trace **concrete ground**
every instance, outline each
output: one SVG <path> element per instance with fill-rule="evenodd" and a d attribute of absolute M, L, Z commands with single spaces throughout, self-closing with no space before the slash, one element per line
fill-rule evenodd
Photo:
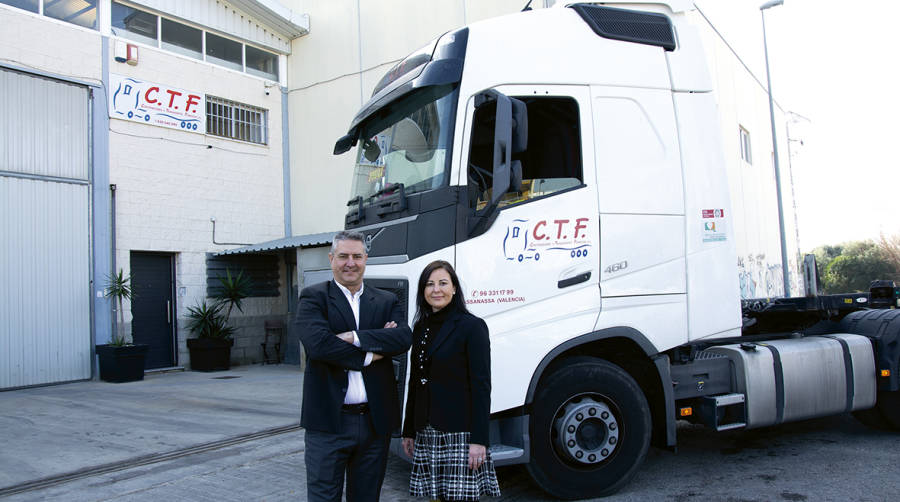
<path fill-rule="evenodd" d="M 119 384 L 92 381 L 0 393 L 0 499 L 11 502 L 181 501 L 206 502 L 258 500 L 272 502 L 306 500 L 303 430 L 298 427 L 301 377 L 298 366 L 240 366 L 231 371 L 210 373 L 189 372 L 148 375 L 144 381 Z M 747 431 L 711 432 L 701 427 L 680 422 L 678 453 L 653 448 L 635 478 L 618 493 L 602 500 L 606 502 L 655 500 L 674 501 L 895 501 L 900 490 L 900 433 L 868 429 L 847 414 L 842 415 Z M 554 500 L 535 485 L 521 465 L 497 469 L 504 500 L 528 502 Z M 408 496 L 409 464 L 392 455 L 380 500 L 413 502 Z"/>
<path fill-rule="evenodd" d="M 296 365 L 251 365 L 220 372 L 176 372 L 147 375 L 143 381 L 120 383 L 89 381 L 11 391 L 0 393 L 0 496 L 10 487 L 37 480 L 142 458 L 147 459 L 191 448 L 198 448 L 299 424 L 301 371 Z"/>

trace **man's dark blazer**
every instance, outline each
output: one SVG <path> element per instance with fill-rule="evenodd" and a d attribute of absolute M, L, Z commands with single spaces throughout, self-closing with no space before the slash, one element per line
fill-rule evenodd
<path fill-rule="evenodd" d="M 471 432 L 470 442 L 487 446 L 489 442 L 489 425 L 491 382 L 489 333 L 486 323 L 479 317 L 456 310 L 449 313 L 441 328 L 428 346 L 427 353 L 430 357 L 430 367 L 427 375 L 422 375 L 417 365 L 412 363 L 403 432 L 403 437 L 415 437 L 414 431 L 423 429 L 427 424 L 413 423 L 417 398 L 417 381 L 423 377 L 428 379 L 429 393 L 431 398 L 428 404 L 428 418 L 430 425 L 443 432 Z M 417 329 L 416 336 L 422 336 Z"/>
<path fill-rule="evenodd" d="M 332 280 L 307 287 L 302 290 L 295 319 L 307 357 L 303 388 L 303 401 L 300 424 L 307 429 L 335 433 L 339 432 L 341 407 L 348 387 L 348 370 L 362 371 L 373 425 L 378 434 L 388 434 L 400 425 L 400 407 L 391 356 L 406 352 L 411 344 L 411 331 L 407 324 L 405 311 L 395 294 L 365 285 L 360 303 L 359 324 L 357 329 L 351 307 L 343 293 Z M 337 338 L 336 334 L 356 330 L 360 348 Z M 364 367 L 365 352 L 379 353 L 385 357 Z M 399 327 L 385 329 L 383 325 L 392 320 Z"/>

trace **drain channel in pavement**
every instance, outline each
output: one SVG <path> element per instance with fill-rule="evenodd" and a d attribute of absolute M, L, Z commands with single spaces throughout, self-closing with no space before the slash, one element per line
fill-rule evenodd
<path fill-rule="evenodd" d="M 286 426 L 276 427 L 257 432 L 197 445 L 164 453 L 146 455 L 107 464 L 84 468 L 79 470 L 43 478 L 5 487 L 0 487 L 0 497 L 8 496 L 24 492 L 47 488 L 51 486 L 88 477 L 171 460 L 186 456 L 218 449 L 246 442 L 291 432 L 301 429 L 299 423 Z"/>

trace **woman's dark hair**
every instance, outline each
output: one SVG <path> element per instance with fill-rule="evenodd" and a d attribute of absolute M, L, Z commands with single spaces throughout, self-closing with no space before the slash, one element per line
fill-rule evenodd
<path fill-rule="evenodd" d="M 457 275 L 453 267 L 448 261 L 438 260 L 430 263 L 425 267 L 420 276 L 418 283 L 416 298 L 416 312 L 413 325 L 417 324 L 426 317 L 432 313 L 432 307 L 427 303 L 424 293 L 425 285 L 433 272 L 438 269 L 444 269 L 450 276 L 453 286 L 456 291 L 452 298 L 450 305 L 462 312 L 468 312 L 466 306 L 462 289 Z"/>

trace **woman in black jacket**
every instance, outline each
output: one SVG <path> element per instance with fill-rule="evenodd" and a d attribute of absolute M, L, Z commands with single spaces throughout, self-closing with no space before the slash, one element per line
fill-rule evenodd
<path fill-rule="evenodd" d="M 468 312 L 458 278 L 452 266 L 447 261 L 435 261 L 426 266 L 419 279 L 416 298 L 417 304 L 410 361 L 411 365 L 402 441 L 404 452 L 414 459 L 410 482 L 410 495 L 447 500 L 478 500 L 481 495 L 500 496 L 495 470 L 487 448 L 490 407 L 490 348 L 488 328 L 484 321 Z"/>

